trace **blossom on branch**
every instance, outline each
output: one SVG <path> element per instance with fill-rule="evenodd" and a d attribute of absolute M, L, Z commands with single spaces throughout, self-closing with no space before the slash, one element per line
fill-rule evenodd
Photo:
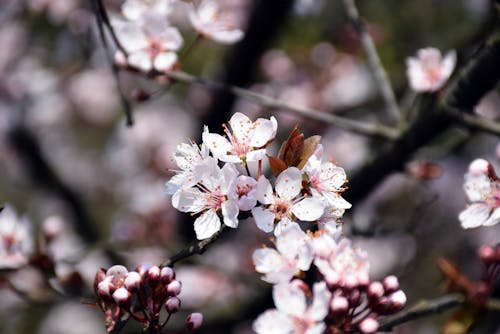
<path fill-rule="evenodd" d="M 459 214 L 459 219 L 463 228 L 472 228 L 482 226 L 489 226 L 496 225 L 500 220 L 500 180 L 495 173 L 492 165 L 487 161 L 483 159 L 476 159 L 470 164 L 469 169 L 465 176 L 464 190 L 468 199 L 471 203 L 468 207 Z"/>
<path fill-rule="evenodd" d="M 235 18 L 232 13 L 221 9 L 217 0 L 200 0 L 196 5 L 192 4 L 189 10 L 189 16 L 191 23 L 196 31 L 205 38 L 213 40 L 222 44 L 232 44 L 238 42 L 243 38 L 244 34 L 242 30 L 235 27 Z"/>
<path fill-rule="evenodd" d="M 417 51 L 417 57 L 410 57 L 406 59 L 407 70 L 407 74 L 410 86 L 415 92 L 436 92 L 445 84 L 451 75 L 456 65 L 456 54 L 454 50 L 448 52 L 443 59 L 440 51 L 435 48 L 428 47 Z"/>
<path fill-rule="evenodd" d="M 124 17 L 131 21 L 139 21 L 146 20 L 148 16 L 153 15 L 157 15 L 163 18 L 163 19 L 167 19 L 168 15 L 172 13 L 174 4 L 178 1 L 176 0 L 127 0 L 121 5 L 121 10 Z"/>
<path fill-rule="evenodd" d="M 29 257 L 32 252 L 34 247 L 31 233 L 31 224 L 28 219 L 18 217 L 13 207 L 7 204 L 0 212 L 0 269 L 11 269 L 18 268 L 28 263 Z"/>

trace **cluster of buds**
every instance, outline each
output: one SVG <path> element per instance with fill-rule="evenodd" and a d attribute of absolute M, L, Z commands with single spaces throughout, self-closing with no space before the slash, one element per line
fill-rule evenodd
<path fill-rule="evenodd" d="M 368 334 L 375 333 L 378 329 L 379 325 L 376 319 L 379 316 L 384 316 L 393 314 L 403 309 L 406 303 L 406 295 L 399 287 L 398 279 L 393 275 L 385 277 L 382 282 L 378 281 L 368 282 L 359 282 L 355 285 L 347 284 L 343 286 L 328 286 L 329 289 L 333 296 L 330 303 L 330 312 L 325 321 L 330 329 L 329 333 L 348 333 L 358 331 Z"/>
<path fill-rule="evenodd" d="M 179 311 L 182 302 L 178 297 L 181 291 L 181 282 L 175 279 L 175 273 L 172 268 L 141 265 L 137 267 L 135 271 L 129 271 L 124 266 L 116 265 L 107 270 L 101 269 L 96 274 L 94 282 L 94 289 L 97 303 L 104 313 L 106 318 L 106 328 L 108 332 L 113 331 L 119 322 L 131 317 L 143 325 L 145 329 L 158 332 L 166 325 L 172 314 Z M 200 327 L 203 319 L 201 313 L 193 313 L 186 319 L 186 326 L 190 331 Z M 168 316 L 162 320 L 161 313 L 164 308 Z"/>

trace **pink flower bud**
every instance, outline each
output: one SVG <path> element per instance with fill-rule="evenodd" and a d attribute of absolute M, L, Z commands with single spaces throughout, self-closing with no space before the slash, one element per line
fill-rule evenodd
<path fill-rule="evenodd" d="M 398 290 L 390 295 L 389 298 L 392 304 L 392 307 L 397 311 L 401 310 L 406 305 L 407 299 L 406 295 L 405 294 L 402 290 Z"/>
<path fill-rule="evenodd" d="M 112 284 L 111 279 L 112 278 L 107 277 L 107 278 L 100 282 L 97 286 L 97 292 L 99 296 L 104 297 L 111 297 L 111 296 L 116 289 L 114 285 Z"/>
<path fill-rule="evenodd" d="M 149 268 L 147 275 L 147 280 L 150 286 L 155 287 L 160 281 L 160 268 L 156 266 L 151 266 L 153 267 Z"/>
<path fill-rule="evenodd" d="M 137 291 L 140 287 L 142 283 L 142 280 L 140 274 L 134 271 L 128 273 L 125 279 L 124 284 L 127 289 L 132 292 Z"/>
<path fill-rule="evenodd" d="M 102 268 L 96 272 L 96 274 L 94 280 L 94 288 L 97 288 L 97 285 L 101 282 L 106 278 L 106 270 Z"/>
<path fill-rule="evenodd" d="M 332 314 L 335 319 L 341 319 L 345 316 L 347 315 L 349 308 L 349 304 L 348 300 L 344 297 L 340 296 L 335 296 L 337 297 L 333 297 L 330 303 L 330 307 Z"/>
<path fill-rule="evenodd" d="M 193 313 L 189 315 L 186 320 L 186 326 L 189 331 L 192 331 L 199 328 L 202 324 L 203 320 L 203 315 L 200 313 Z"/>
<path fill-rule="evenodd" d="M 357 274 L 358 285 L 361 287 L 367 287 L 370 283 L 370 277 L 368 273 L 364 272 Z"/>
<path fill-rule="evenodd" d="M 389 275 L 391 276 L 387 276 L 383 281 L 383 285 L 386 291 L 386 292 L 390 293 L 395 291 L 399 289 L 399 283 L 397 277 L 393 275 Z"/>
<path fill-rule="evenodd" d="M 335 272 L 331 272 L 326 275 L 325 276 L 325 280 L 329 289 L 329 290 L 333 290 L 339 287 L 339 286 L 341 282 L 341 278 L 339 274 Z"/>
<path fill-rule="evenodd" d="M 160 275 L 160 279 L 163 284 L 167 284 L 171 282 L 175 277 L 175 274 L 174 270 L 170 267 L 163 267 L 161 270 Z"/>
<path fill-rule="evenodd" d="M 169 297 L 165 304 L 166 309 L 168 313 L 175 313 L 179 311 L 181 303 L 180 299 L 176 297 Z"/>
<path fill-rule="evenodd" d="M 139 273 L 143 279 L 146 279 L 146 276 L 148 272 L 149 268 L 153 267 L 152 266 L 152 265 L 148 263 L 145 263 L 138 265 L 135 270 L 135 271 Z"/>
<path fill-rule="evenodd" d="M 367 292 L 369 298 L 373 300 L 377 299 L 381 297 L 385 294 L 385 291 L 382 283 L 375 281 L 377 282 L 372 282 L 369 286 Z"/>
<path fill-rule="evenodd" d="M 118 306 L 128 309 L 130 307 L 132 299 L 132 295 L 131 294 L 127 289 L 122 287 L 118 289 L 114 292 L 112 297 Z"/>
<path fill-rule="evenodd" d="M 490 167 L 490 163 L 487 161 L 483 159 L 477 159 L 470 163 L 469 168 L 469 170 L 468 168 L 469 173 L 475 176 L 488 175 Z"/>
<path fill-rule="evenodd" d="M 47 242 L 51 241 L 61 234 L 62 230 L 63 232 L 64 224 L 63 219 L 57 216 L 51 216 L 46 219 L 43 223 L 42 228 L 43 235 Z"/>
<path fill-rule="evenodd" d="M 344 279 L 344 288 L 351 290 L 356 289 L 358 286 L 358 282 L 357 278 L 353 275 L 346 275 Z"/>
<path fill-rule="evenodd" d="M 180 294 L 181 290 L 181 284 L 179 281 L 175 280 L 173 280 L 166 286 L 165 291 L 169 296 L 176 296 Z"/>
<path fill-rule="evenodd" d="M 479 256 L 482 261 L 487 265 L 492 263 L 495 262 L 496 254 L 496 252 L 494 248 L 488 245 L 484 245 L 479 248 L 478 253 Z"/>
<path fill-rule="evenodd" d="M 359 324 L 359 329 L 362 333 L 367 334 L 371 334 L 376 333 L 379 327 L 379 324 L 375 319 L 369 318 L 365 319 Z"/>

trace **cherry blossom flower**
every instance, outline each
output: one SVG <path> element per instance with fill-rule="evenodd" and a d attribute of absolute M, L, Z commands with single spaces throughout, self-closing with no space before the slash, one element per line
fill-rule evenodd
<path fill-rule="evenodd" d="M 217 1 L 215 0 L 202 0 L 196 5 L 192 5 L 189 10 L 189 17 L 192 25 L 199 34 L 204 37 L 223 44 L 232 44 L 241 40 L 244 35 L 242 30 L 234 27 L 235 19 L 230 12 L 222 11 Z"/>
<path fill-rule="evenodd" d="M 228 122 L 232 130 L 225 129 L 227 138 L 215 133 L 203 132 L 203 142 L 208 146 L 215 157 L 222 161 L 234 163 L 245 163 L 248 161 L 256 161 L 264 159 L 266 156 L 265 146 L 274 139 L 277 129 L 277 121 L 273 116 L 269 120 L 260 118 L 253 123 L 248 117 L 241 113 L 235 113 Z"/>
<path fill-rule="evenodd" d="M 276 309 L 267 310 L 256 319 L 253 324 L 253 330 L 259 334 L 319 334 L 325 332 L 326 326 L 323 320 L 328 315 L 329 305 L 331 295 L 324 282 L 314 284 L 313 289 L 312 302 L 307 297 L 310 293 L 304 283 L 299 280 L 295 280 L 288 284 L 279 284 L 274 286 L 273 291 L 273 297 Z"/>
<path fill-rule="evenodd" d="M 406 62 L 407 66 L 407 74 L 409 81 L 410 87 L 417 92 L 434 92 L 439 90 L 444 85 L 451 75 L 456 65 L 456 54 L 454 50 L 448 52 L 443 59 L 440 51 L 438 49 L 430 47 L 418 50 L 416 58 L 412 57 L 407 58 Z"/>
<path fill-rule="evenodd" d="M 0 213 L 0 268 L 10 268 L 8 269 L 18 268 L 28 263 L 29 255 L 33 249 L 33 242 L 31 232 L 31 223 L 25 218 L 19 218 L 16 212 L 10 205 L 6 205 Z"/>
<path fill-rule="evenodd" d="M 188 189 L 184 188 L 174 194 L 172 198 L 172 203 L 175 208 L 182 212 L 189 212 L 195 214 L 203 212 L 195 221 L 194 227 L 198 240 L 209 238 L 215 233 L 220 230 L 221 224 L 219 213 L 222 213 L 224 225 L 234 228 L 238 226 L 238 218 L 239 211 L 237 201 L 227 197 L 231 185 L 237 177 L 238 173 L 232 164 L 226 164 L 222 169 L 218 167 L 216 158 L 208 158 L 201 163 L 195 166 L 193 174 L 196 186 Z"/>
<path fill-rule="evenodd" d="M 459 214 L 459 219 L 463 228 L 472 228 L 482 226 L 489 226 L 496 225 L 500 220 L 500 181 L 496 175 L 491 164 L 485 160 L 481 159 L 477 159 L 470 164 L 468 172 L 465 175 L 464 189 L 467 197 L 471 203 L 468 207 Z"/>
<path fill-rule="evenodd" d="M 228 193 L 228 197 L 233 200 L 237 201 L 238 206 L 240 211 L 249 211 L 257 205 L 256 190 L 257 182 L 254 178 L 244 175 L 240 175 L 236 180 L 231 186 Z"/>
<path fill-rule="evenodd" d="M 321 217 L 324 210 L 324 206 L 318 199 L 312 198 L 306 198 L 299 196 L 302 188 L 302 174 L 296 167 L 289 167 L 280 174 L 277 179 L 275 185 L 276 193 L 273 193 L 273 189 L 268 179 L 263 176 L 259 179 L 257 187 L 257 200 L 265 206 L 258 206 L 252 209 L 252 213 L 258 227 L 265 232 L 269 232 L 273 231 L 276 237 L 289 226 L 295 224 L 295 218 L 304 221 L 314 221 Z M 275 228 L 275 221 L 277 223 Z"/>
<path fill-rule="evenodd" d="M 173 5 L 178 1 L 176 0 L 126 0 L 121 7 L 122 13 L 124 17 L 131 21 L 138 21 L 142 20 L 146 18 L 152 14 L 161 16 L 163 18 L 167 18 L 173 9 Z"/>
<path fill-rule="evenodd" d="M 320 144 L 313 155 L 309 159 L 303 169 L 307 176 L 309 189 L 313 196 L 325 200 L 328 204 L 328 205 L 339 209 L 339 213 L 346 209 L 350 208 L 351 204 L 341 197 L 339 193 L 343 191 L 342 185 L 347 181 L 346 174 L 343 168 L 337 166 L 331 162 L 323 160 L 323 146 Z"/>
<path fill-rule="evenodd" d="M 171 70 L 176 64 L 178 58 L 176 52 L 183 46 L 183 40 L 177 28 L 169 26 L 167 21 L 160 16 L 154 15 L 149 15 L 140 22 L 114 21 L 117 36 L 125 50 L 128 54 L 125 61 L 129 65 L 143 71 L 147 72 L 154 69 L 165 72 Z M 123 61 L 124 55 L 119 50 L 115 57 L 119 63 Z"/>
<path fill-rule="evenodd" d="M 188 188 L 194 186 L 198 182 L 194 180 L 193 171 L 196 165 L 208 158 L 209 154 L 208 147 L 203 144 L 200 146 L 193 142 L 189 143 L 182 143 L 177 146 L 173 158 L 180 170 L 166 183 L 166 189 L 165 191 L 167 195 L 172 195 L 178 191 L 181 187 Z"/>
<path fill-rule="evenodd" d="M 304 271 L 308 270 L 313 259 L 313 255 L 312 248 L 309 242 L 309 237 L 302 231 L 298 225 L 292 225 L 276 238 L 276 249 L 268 248 L 263 248 L 255 250 L 253 254 L 253 259 L 256 271 L 263 274 L 263 280 L 273 284 L 283 282 L 287 282 L 300 270 Z"/>
<path fill-rule="evenodd" d="M 361 249 L 352 247 L 350 239 L 342 238 L 340 240 L 335 236 L 325 233 L 319 236 L 316 240 L 313 240 L 314 256 L 315 254 L 314 264 L 324 276 L 327 283 L 336 286 L 355 286 L 362 285 L 369 282 L 369 265 L 366 253 Z"/>

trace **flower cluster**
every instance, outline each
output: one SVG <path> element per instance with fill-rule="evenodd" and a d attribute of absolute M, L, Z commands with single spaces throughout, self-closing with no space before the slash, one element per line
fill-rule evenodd
<path fill-rule="evenodd" d="M 379 327 L 376 317 L 392 314 L 401 310 L 406 302 L 406 296 L 400 288 L 396 276 L 388 276 L 381 282 L 370 280 L 368 263 L 365 252 L 352 246 L 350 240 L 342 236 L 340 229 L 332 230 L 323 229 L 314 234 L 302 232 L 298 227 L 290 227 L 276 238 L 276 250 L 269 248 L 262 248 L 255 251 L 253 255 L 256 271 L 264 274 L 263 279 L 268 282 L 275 283 L 273 294 L 276 309 L 266 311 L 255 320 L 253 327 L 258 334 L 277 333 L 275 328 L 283 328 L 282 333 L 323 333 L 327 328 L 332 333 L 344 333 L 358 331 L 365 333 L 375 333 Z M 310 270 L 313 264 L 321 275 L 321 280 L 313 285 L 312 300 L 308 301 L 306 296 L 311 296 L 308 285 L 299 279 L 290 280 L 295 276 L 299 276 L 300 272 Z"/>
<path fill-rule="evenodd" d="M 32 236 L 31 225 L 30 221 L 28 219 L 18 217 L 16 212 L 10 205 L 6 205 L 0 212 L 0 269 L 13 269 L 18 268 L 28 263 L 30 256 L 34 250 L 34 244 Z"/>
<path fill-rule="evenodd" d="M 199 36 L 225 44 L 231 44 L 240 40 L 243 36 L 243 32 L 235 26 L 232 11 L 227 11 L 215 0 L 202 0 L 195 3 L 188 3 L 178 0 L 126 0 L 121 6 L 122 16 L 113 20 L 116 35 L 123 49 L 117 52 L 115 56 L 116 62 L 123 66 L 128 66 L 140 71 L 147 72 L 154 70 L 162 72 L 167 72 L 173 69 L 178 63 L 177 52 L 183 47 L 184 41 L 177 27 L 173 26 L 171 17 L 178 16 L 180 11 L 187 10 L 191 24 Z"/>
<path fill-rule="evenodd" d="M 476 159 L 470 165 L 468 171 L 465 175 L 464 189 L 468 199 L 471 203 L 468 207 L 459 214 L 459 219 L 463 228 L 472 228 L 482 226 L 491 226 L 497 224 L 500 220 L 500 180 L 496 174 L 492 166 L 488 161 L 481 159 Z"/>
<path fill-rule="evenodd" d="M 418 50 L 416 58 L 410 57 L 406 60 L 407 70 L 407 74 L 410 86 L 415 92 L 436 92 L 445 84 L 451 75 L 456 65 L 456 54 L 453 50 L 448 52 L 443 59 L 440 50 L 431 47 Z"/>
<path fill-rule="evenodd" d="M 172 196 L 172 205 L 180 211 L 199 215 L 193 224 L 198 239 L 207 239 L 220 230 L 222 222 L 228 227 L 237 228 L 240 214 L 253 216 L 258 228 L 266 232 L 273 232 L 277 236 L 290 226 L 297 225 L 298 221 L 316 222 L 322 226 L 335 226 L 337 221 L 351 205 L 340 196 L 346 177 L 344 170 L 323 158 L 323 150 L 319 142 L 319 135 L 305 139 L 296 128 L 281 148 L 278 157 L 270 157 L 265 148 L 274 140 L 277 129 L 276 118 L 251 120 L 241 113 L 235 113 L 225 128 L 225 136 L 211 132 L 205 127 L 201 147 L 194 143 L 178 145 L 174 155 L 174 159 L 179 169 L 166 186 L 166 193 Z M 263 159 L 269 159 L 273 172 L 277 176 L 275 182 L 269 177 L 262 175 L 262 163 Z M 250 175 L 251 167 L 257 167 L 257 175 Z"/>
<path fill-rule="evenodd" d="M 166 325 L 172 314 L 179 311 L 181 302 L 178 296 L 181 291 L 181 283 L 175 279 L 175 273 L 172 268 L 142 265 L 130 272 L 124 266 L 116 265 L 106 270 L 102 269 L 95 274 L 94 287 L 97 303 L 106 316 L 107 332 L 114 330 L 120 320 L 124 320 L 128 317 L 132 317 L 143 325 L 145 329 L 158 332 Z M 201 313 L 193 313 L 186 319 L 186 327 L 190 330 L 200 327 L 203 319 Z M 164 309 L 168 316 L 161 322 L 160 315 Z"/>

